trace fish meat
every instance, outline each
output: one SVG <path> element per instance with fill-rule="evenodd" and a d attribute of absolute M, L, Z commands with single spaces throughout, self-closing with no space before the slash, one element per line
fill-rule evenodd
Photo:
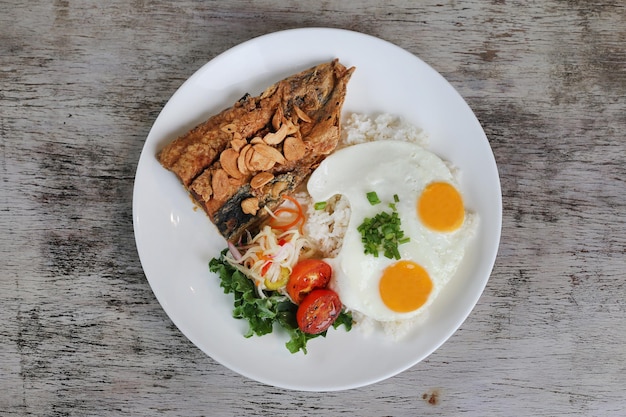
<path fill-rule="evenodd" d="M 335 149 L 339 141 L 341 112 L 349 81 L 355 67 L 347 68 L 335 59 L 290 76 L 274 84 L 257 96 L 245 95 L 231 107 L 224 110 L 175 139 L 157 154 L 158 161 L 177 176 L 199 206 L 203 208 L 224 238 L 235 243 L 245 230 L 251 230 L 268 217 L 267 209 L 274 211 L 284 200 L 283 195 L 293 194 L 325 157 Z"/>

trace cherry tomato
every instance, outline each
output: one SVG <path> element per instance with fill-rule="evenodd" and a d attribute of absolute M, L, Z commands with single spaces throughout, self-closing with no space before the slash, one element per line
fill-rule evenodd
<path fill-rule="evenodd" d="M 296 313 L 296 317 L 299 328 L 305 333 L 314 334 L 322 333 L 332 325 L 341 312 L 342 306 L 341 302 L 337 293 L 329 289 L 315 289 L 304 298 Z"/>
<path fill-rule="evenodd" d="M 315 289 L 326 287 L 332 275 L 332 269 L 330 265 L 319 259 L 306 259 L 297 263 L 294 267 L 286 287 L 289 295 L 295 304 L 300 304 L 306 295 Z"/>

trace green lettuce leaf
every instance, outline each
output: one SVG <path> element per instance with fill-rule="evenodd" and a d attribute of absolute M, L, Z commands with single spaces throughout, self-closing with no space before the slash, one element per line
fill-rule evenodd
<path fill-rule="evenodd" d="M 224 249 L 219 258 L 213 258 L 209 263 L 209 271 L 217 273 L 220 279 L 220 286 L 226 294 L 233 294 L 234 299 L 233 318 L 248 320 L 249 328 L 243 337 L 261 336 L 272 332 L 275 322 L 286 330 L 290 338 L 286 345 L 287 349 L 292 353 L 302 352 L 307 353 L 306 347 L 308 340 L 321 336 L 325 338 L 326 332 L 314 335 L 302 332 L 297 325 L 296 316 L 297 306 L 290 301 L 287 297 L 276 292 L 267 292 L 265 298 L 261 298 L 257 295 L 254 283 L 242 273 L 228 263 L 224 257 L 228 249 Z M 348 332 L 352 325 L 352 316 L 348 313 L 342 312 L 333 325 L 335 329 L 343 324 Z"/>

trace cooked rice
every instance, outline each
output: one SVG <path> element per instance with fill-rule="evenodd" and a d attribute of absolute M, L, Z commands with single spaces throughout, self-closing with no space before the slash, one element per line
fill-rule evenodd
<path fill-rule="evenodd" d="M 394 115 L 383 113 L 375 117 L 371 117 L 365 114 L 351 113 L 343 123 L 342 128 L 341 142 L 338 147 L 343 147 L 366 142 L 388 140 L 406 141 L 418 144 L 422 146 L 426 146 L 428 141 L 425 133 L 419 128 Z"/>
<path fill-rule="evenodd" d="M 307 219 L 304 232 L 316 245 L 316 247 L 323 257 L 331 258 L 337 256 L 340 248 L 342 240 L 347 228 L 350 215 L 350 209 L 348 200 L 340 195 L 333 196 L 327 203 L 326 207 L 322 210 L 315 210 L 314 203 L 306 193 L 298 197 L 299 201 L 306 197 L 306 213 Z"/>

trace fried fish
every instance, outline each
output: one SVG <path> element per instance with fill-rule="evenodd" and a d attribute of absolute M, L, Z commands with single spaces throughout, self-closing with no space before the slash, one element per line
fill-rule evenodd
<path fill-rule="evenodd" d="M 348 69 L 335 59 L 286 78 L 269 87 L 258 96 L 253 97 L 247 94 L 231 107 L 222 111 L 171 142 L 156 157 L 165 168 L 175 173 L 199 206 L 203 208 L 225 239 L 235 242 L 246 229 L 252 229 L 268 217 L 267 209 L 274 210 L 283 202 L 283 195 L 293 193 L 328 154 L 335 150 L 340 136 L 340 117 L 348 82 L 355 68 Z"/>

